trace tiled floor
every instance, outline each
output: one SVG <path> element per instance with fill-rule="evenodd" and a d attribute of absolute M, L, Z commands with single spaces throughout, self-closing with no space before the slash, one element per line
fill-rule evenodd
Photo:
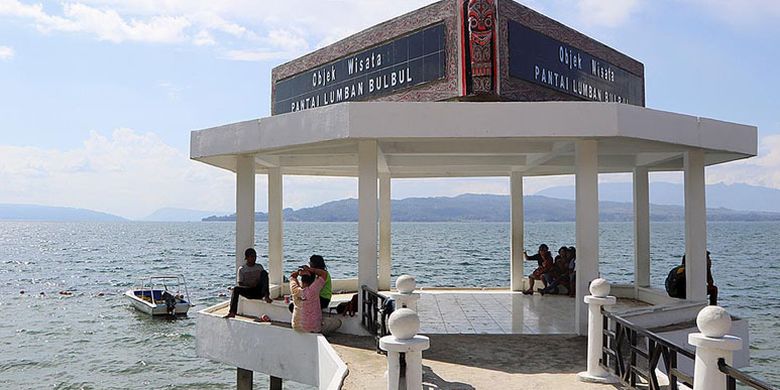
<path fill-rule="evenodd" d="M 518 293 L 499 291 L 456 291 L 448 290 L 446 291 L 421 291 L 421 297 L 418 303 L 418 311 L 421 321 L 420 334 L 574 334 L 574 298 L 550 295 L 543 296 L 536 294 L 529 296 Z"/>

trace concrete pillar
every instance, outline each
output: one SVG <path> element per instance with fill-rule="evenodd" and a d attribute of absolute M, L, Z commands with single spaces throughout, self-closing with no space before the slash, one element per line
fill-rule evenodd
<path fill-rule="evenodd" d="M 255 164 L 253 156 L 249 155 L 237 156 L 236 167 L 237 184 L 236 189 L 236 278 L 238 278 L 237 272 L 239 267 L 245 264 L 244 257 L 244 252 L 247 248 L 254 247 L 255 219 Z"/>
<path fill-rule="evenodd" d="M 522 291 L 524 278 L 524 210 L 523 187 L 523 175 L 519 172 L 512 172 L 510 178 L 511 216 L 511 243 L 510 250 L 511 254 L 510 273 L 510 287 L 511 291 Z"/>
<path fill-rule="evenodd" d="M 599 214 L 598 191 L 598 142 L 593 140 L 581 140 L 576 142 L 575 149 L 576 213 L 576 247 L 577 251 L 576 264 L 576 295 L 575 318 L 575 329 L 578 335 L 586 335 L 588 326 L 587 319 L 588 307 L 584 300 L 584 296 L 587 295 L 589 282 L 599 277 Z"/>
<path fill-rule="evenodd" d="M 269 283 L 272 285 L 281 285 L 283 281 L 283 178 L 280 167 L 268 168 L 268 265 Z"/>
<path fill-rule="evenodd" d="M 358 151 L 359 157 L 359 183 L 358 187 L 359 207 L 358 237 L 359 241 L 358 250 L 358 287 L 365 285 L 372 289 L 377 290 L 378 286 L 377 261 L 377 207 L 378 149 L 377 142 L 372 140 L 359 141 Z M 358 294 L 361 300 L 359 307 L 362 313 L 362 294 Z"/>
<path fill-rule="evenodd" d="M 696 347 L 694 367 L 693 390 L 727 390 L 727 377 L 718 369 L 718 360 L 723 358 L 727 364 L 733 365 L 733 352 L 742 349 L 742 339 L 738 337 L 727 335 L 731 327 L 731 317 L 723 308 L 716 306 L 707 306 L 699 312 L 696 322 L 701 333 L 692 333 L 688 335 L 688 343 Z"/>
<path fill-rule="evenodd" d="M 705 183 L 705 167 L 704 152 L 700 150 L 690 150 L 684 154 L 684 179 L 685 201 L 685 240 L 686 266 L 685 270 L 686 282 L 686 299 L 693 301 L 703 301 L 707 299 L 706 288 L 706 243 L 707 237 L 706 214 Z"/>
<path fill-rule="evenodd" d="M 418 314 L 409 308 L 400 308 L 393 312 L 388 320 L 388 327 L 391 335 L 382 337 L 379 342 L 379 348 L 387 352 L 388 381 L 387 390 L 410 389 L 422 389 L 422 351 L 430 348 L 430 341 L 428 337 L 416 335 L 419 330 L 420 322 Z M 405 353 L 406 368 L 404 378 L 400 374 L 400 352 Z"/>
<path fill-rule="evenodd" d="M 269 385 L 269 390 L 282 390 L 283 388 L 283 382 L 282 378 L 277 377 L 273 376 L 270 376 Z"/>
<path fill-rule="evenodd" d="M 634 247 L 635 259 L 634 264 L 635 268 L 634 277 L 635 291 L 640 287 L 650 287 L 650 237 L 649 196 L 649 182 L 648 169 L 645 167 L 638 167 L 634 169 L 633 178 L 633 196 L 634 218 Z"/>
<path fill-rule="evenodd" d="M 379 208 L 380 212 L 379 221 L 379 278 L 378 282 L 380 290 L 389 290 L 391 286 L 391 177 L 389 173 L 381 173 L 379 176 Z"/>
<path fill-rule="evenodd" d="M 237 368 L 237 390 L 252 390 L 253 386 L 253 372 L 250 370 L 246 370 L 241 368 Z"/>
<path fill-rule="evenodd" d="M 587 352 L 587 371 L 578 373 L 577 376 L 579 380 L 584 382 L 605 383 L 617 383 L 619 379 L 609 374 L 600 364 L 600 359 L 602 355 L 603 343 L 603 323 L 604 319 L 601 312 L 603 306 L 608 306 L 616 304 L 616 297 L 608 295 L 610 291 L 610 285 L 606 280 L 598 278 L 592 281 L 590 287 L 590 295 L 584 297 L 584 301 L 588 306 L 588 329 Z"/>

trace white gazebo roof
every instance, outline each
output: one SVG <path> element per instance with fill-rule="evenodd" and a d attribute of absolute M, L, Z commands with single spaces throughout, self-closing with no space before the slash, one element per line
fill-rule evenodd
<path fill-rule="evenodd" d="M 190 158 L 236 172 L 237 155 L 254 155 L 257 174 L 278 166 L 284 175 L 358 176 L 358 140 L 377 140 L 380 151 L 379 169 L 396 177 L 507 176 L 512 172 L 520 172 L 525 176 L 575 174 L 574 153 L 576 140 L 598 140 L 598 168 L 601 173 L 630 172 L 637 167 L 645 167 L 650 171 L 683 170 L 683 153 L 688 150 L 703 150 L 706 166 L 754 156 L 757 152 L 757 127 L 615 103 L 573 102 L 410 102 L 352 102 L 236 123 L 192 132 Z"/>

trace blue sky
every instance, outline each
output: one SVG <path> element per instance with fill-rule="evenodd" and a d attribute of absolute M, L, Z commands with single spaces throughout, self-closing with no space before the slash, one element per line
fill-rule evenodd
<path fill-rule="evenodd" d="M 369 0 L 263 2 L 246 0 L 217 2 L 202 0 L 92 0 L 31 2 L 15 0 L 0 0 L 0 203 L 29 203 L 91 208 L 138 219 L 162 206 L 231 211 L 234 203 L 234 176 L 188 160 L 190 130 L 269 115 L 270 68 L 372 25 L 431 2 L 418 0 L 373 1 Z M 776 70 L 780 64 L 780 1 L 772 0 L 537 0 L 521 2 L 645 63 L 648 107 L 760 126 L 760 156 L 750 160 L 707 169 L 708 182 L 745 183 L 780 188 L 780 84 Z M 355 181 L 346 179 L 286 178 L 285 206 L 298 208 L 356 194 Z M 505 179 L 396 181 L 393 197 L 448 195 L 466 192 L 507 193 L 508 187 Z M 552 185 L 572 183 L 571 178 L 526 179 L 527 194 Z M 264 181 L 258 177 L 258 210 L 265 210 Z M 679 181 L 679 174 L 655 175 L 654 180 Z M 616 175 L 601 180 L 626 181 L 627 176 Z"/>

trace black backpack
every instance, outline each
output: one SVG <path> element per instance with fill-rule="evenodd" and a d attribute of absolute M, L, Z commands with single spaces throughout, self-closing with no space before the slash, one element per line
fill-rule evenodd
<path fill-rule="evenodd" d="M 686 295 L 685 268 L 682 264 L 673 268 L 669 273 L 665 281 L 665 288 L 669 296 L 677 298 L 685 299 Z"/>

